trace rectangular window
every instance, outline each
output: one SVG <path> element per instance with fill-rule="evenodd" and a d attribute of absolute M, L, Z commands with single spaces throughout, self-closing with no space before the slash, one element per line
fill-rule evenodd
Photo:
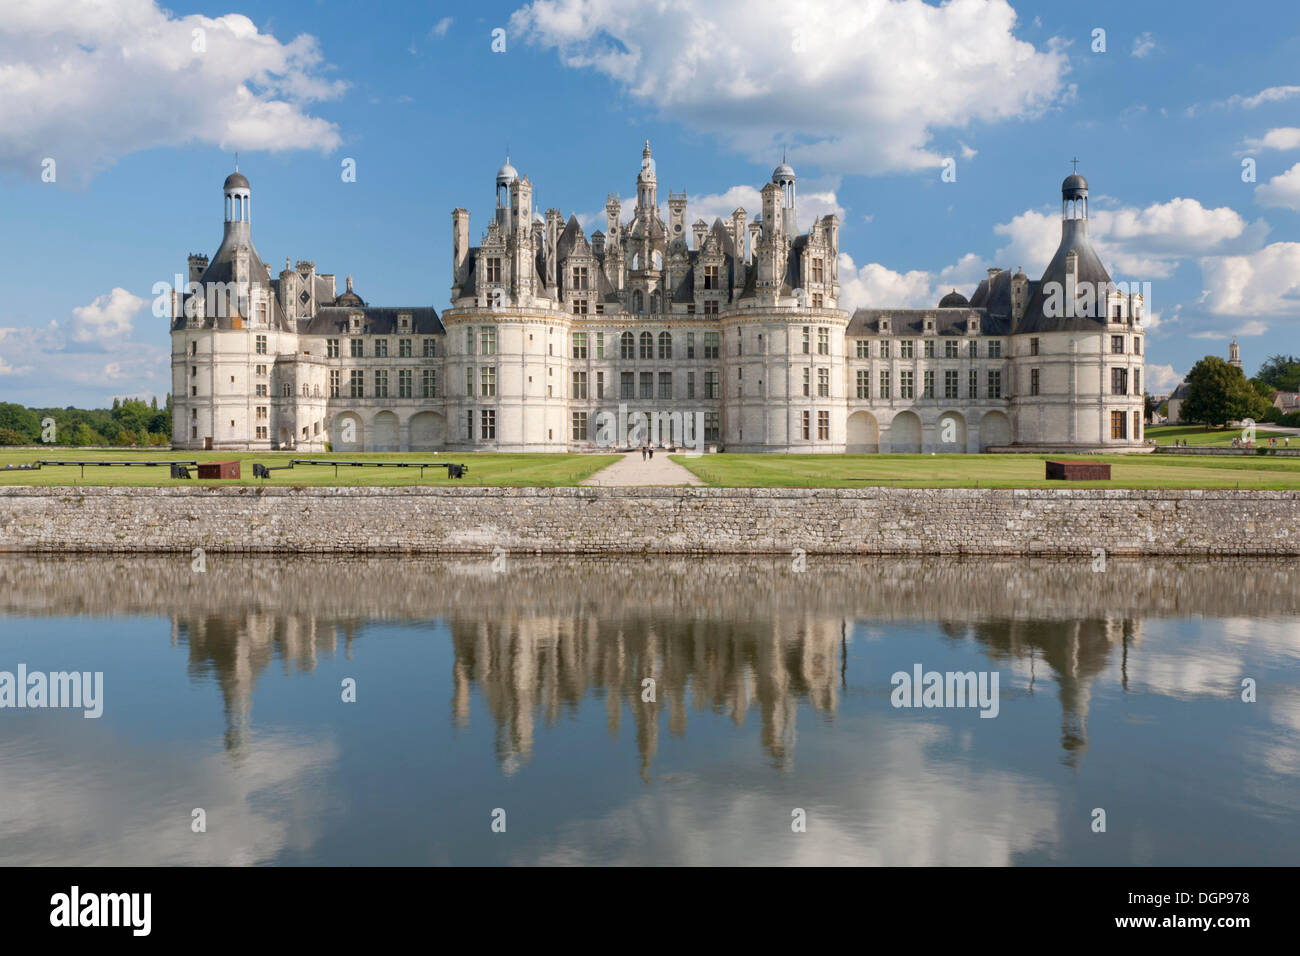
<path fill-rule="evenodd" d="M 572 305 L 572 313 L 578 315 L 585 315 L 589 314 L 589 303 L 587 298 L 583 297 L 574 299 Z"/>
<path fill-rule="evenodd" d="M 889 340 L 882 340 L 880 343 L 880 356 L 882 359 L 886 359 L 890 357 L 891 349 Z"/>
<path fill-rule="evenodd" d="M 818 397 L 829 397 L 829 368 L 818 368 L 817 373 L 817 381 L 818 379 L 817 389 Z"/>
<path fill-rule="evenodd" d="M 292 383 L 286 382 L 282 384 L 282 397 L 292 397 Z"/>
<path fill-rule="evenodd" d="M 572 385 L 571 396 L 573 399 L 584 400 L 588 398 L 588 379 L 587 372 L 583 371 L 574 371 L 572 374 Z"/>
<path fill-rule="evenodd" d="M 475 348 L 475 342 L 474 329 L 468 326 L 465 331 L 465 350 L 466 354 L 474 354 Z"/>
<path fill-rule="evenodd" d="M 935 386 L 935 375 L 933 370 L 926 369 L 923 375 L 923 398 L 932 399 L 936 397 Z"/>
<path fill-rule="evenodd" d="M 350 341 L 350 357 L 357 358 L 363 357 L 363 340 L 359 338 L 352 338 Z"/>
<path fill-rule="evenodd" d="M 572 289 L 575 291 L 586 291 L 588 288 L 588 268 L 584 266 L 575 266 L 572 270 Z"/>
<path fill-rule="evenodd" d="M 924 342 L 924 358 L 935 358 L 935 341 L 932 339 L 926 339 Z"/>
<path fill-rule="evenodd" d="M 598 359 L 605 359 L 604 332 L 595 332 L 595 357 Z"/>
<path fill-rule="evenodd" d="M 687 371 L 686 390 L 686 399 L 695 399 L 695 371 Z"/>
<path fill-rule="evenodd" d="M 408 358 L 412 356 L 412 340 L 408 338 L 399 339 L 399 357 Z"/>
<path fill-rule="evenodd" d="M 1132 370 L 1133 388 L 1133 395 L 1142 395 L 1141 382 L 1141 371 L 1137 369 Z"/>
<path fill-rule="evenodd" d="M 900 386 L 899 397 L 905 399 L 913 399 L 915 396 L 914 379 L 914 373 L 910 370 L 904 370 L 900 372 Z"/>
<path fill-rule="evenodd" d="M 410 369 L 402 369 L 398 371 L 399 385 L 398 398 L 408 398 L 412 398 L 412 374 Z"/>
<path fill-rule="evenodd" d="M 1125 337 L 1122 335 L 1111 335 L 1111 354 L 1124 354 L 1125 350 Z"/>
<path fill-rule="evenodd" d="M 856 357 L 861 359 L 862 358 L 870 358 L 870 344 L 868 340 L 856 340 Z"/>
<path fill-rule="evenodd" d="M 603 370 L 596 373 L 596 399 L 603 399 L 605 391 L 605 379 Z"/>
<path fill-rule="evenodd" d="M 686 332 L 686 359 L 695 359 L 695 332 Z"/>
<path fill-rule="evenodd" d="M 959 374 L 957 369 L 946 369 L 944 372 L 944 397 L 950 399 L 955 399 L 959 397 Z"/>
<path fill-rule="evenodd" d="M 1141 339 L 1135 336 L 1133 340 L 1133 354 L 1140 355 L 1142 350 L 1141 347 Z"/>
<path fill-rule="evenodd" d="M 468 366 L 465 371 L 465 393 L 467 397 L 474 397 L 474 366 Z"/>
<path fill-rule="evenodd" d="M 1128 393 L 1127 376 L 1127 369 L 1121 368 L 1111 368 L 1111 393 L 1117 395 L 1124 395 Z"/>
<path fill-rule="evenodd" d="M 1140 412 L 1134 411 L 1132 414 L 1132 440 L 1137 441 L 1142 438 L 1142 421 Z"/>
<path fill-rule="evenodd" d="M 1001 358 L 1002 354 L 1002 342 L 999 340 L 993 340 L 988 343 L 988 358 Z"/>
<path fill-rule="evenodd" d="M 480 330 L 480 350 L 482 355 L 493 355 L 497 353 L 497 331 L 496 327 L 485 327 Z"/>
<path fill-rule="evenodd" d="M 627 399 L 634 398 L 634 375 L 630 372 L 622 372 L 620 375 L 620 398 Z"/>
<path fill-rule="evenodd" d="M 360 398 L 364 397 L 363 371 L 353 369 L 350 373 L 350 398 Z"/>
<path fill-rule="evenodd" d="M 706 442 L 717 442 L 720 438 L 720 414 L 717 412 L 705 412 L 705 432 L 704 437 Z"/>
<path fill-rule="evenodd" d="M 495 440 L 496 436 L 496 430 L 495 409 L 482 409 L 480 412 L 480 438 L 483 440 Z"/>
<path fill-rule="evenodd" d="M 716 315 L 719 311 L 719 304 L 717 300 L 705 300 L 703 303 L 703 314 L 708 315 Z"/>
<path fill-rule="evenodd" d="M 256 417 L 259 419 L 266 419 L 268 416 L 268 408 L 265 406 L 257 406 L 256 411 Z"/>
<path fill-rule="evenodd" d="M 811 440 L 811 412 L 806 410 L 801 412 L 801 429 L 803 441 Z"/>
<path fill-rule="evenodd" d="M 705 266 L 703 276 L 705 290 L 716 290 L 721 288 L 719 278 L 719 267 L 716 265 Z"/>
<path fill-rule="evenodd" d="M 341 370 L 337 369 L 331 369 L 329 373 L 329 396 L 333 398 L 341 397 Z"/>
<path fill-rule="evenodd" d="M 908 359 L 914 357 L 914 344 L 913 340 L 900 340 L 899 358 Z"/>
<path fill-rule="evenodd" d="M 859 399 L 866 399 L 870 398 L 869 373 L 866 369 L 859 369 L 856 373 L 856 397 Z"/>
<path fill-rule="evenodd" d="M 422 398 L 433 398 L 437 396 L 437 372 L 433 369 L 424 369 L 422 372 Z"/>
<path fill-rule="evenodd" d="M 824 268 L 823 259 L 816 258 L 811 261 L 811 275 L 813 283 L 821 284 L 824 283 Z"/>
<path fill-rule="evenodd" d="M 802 393 L 804 397 L 811 397 L 811 369 L 805 367 L 802 371 Z"/>
<path fill-rule="evenodd" d="M 425 338 L 423 341 L 423 357 L 427 358 L 436 357 L 436 340 L 432 338 Z"/>
<path fill-rule="evenodd" d="M 264 383 L 260 383 L 255 386 L 255 392 L 256 396 L 269 396 L 269 386 Z"/>
<path fill-rule="evenodd" d="M 658 358 L 661 360 L 672 360 L 672 339 L 669 333 L 665 332 L 660 334 L 658 341 Z"/>
<path fill-rule="evenodd" d="M 465 439 L 471 442 L 474 438 L 474 413 L 473 409 L 469 409 L 466 414 L 465 433 Z"/>
<path fill-rule="evenodd" d="M 338 358 L 340 354 L 338 338 L 327 339 L 327 358 Z"/>
<path fill-rule="evenodd" d="M 1002 395 L 1002 374 L 1000 370 L 989 370 L 987 374 L 987 397 L 991 399 L 1001 399 Z"/>
<path fill-rule="evenodd" d="M 486 260 L 485 266 L 486 278 L 486 282 L 491 283 L 501 283 L 501 259 L 497 257 L 491 257 Z"/>
<path fill-rule="evenodd" d="M 634 338 L 630 332 L 624 332 L 620 337 L 620 358 L 626 360 L 630 360 L 635 358 L 635 351 Z"/>
<path fill-rule="evenodd" d="M 640 360 L 653 360 L 653 339 L 649 332 L 645 332 L 639 337 L 638 352 Z"/>
<path fill-rule="evenodd" d="M 660 372 L 658 379 L 658 395 L 659 399 L 670 399 L 673 397 L 672 376 L 672 372 Z"/>
<path fill-rule="evenodd" d="M 719 373 L 715 371 L 709 371 L 705 373 L 705 397 L 708 399 L 717 399 L 720 397 L 719 392 Z"/>
<path fill-rule="evenodd" d="M 267 354 L 267 336 L 263 335 L 257 335 L 255 341 L 255 348 L 256 354 Z"/>
<path fill-rule="evenodd" d="M 1126 419 L 1124 411 L 1111 411 L 1111 440 L 1121 440 L 1126 437 L 1125 430 Z"/>
<path fill-rule="evenodd" d="M 572 421 L 571 435 L 573 441 L 584 441 L 588 440 L 588 413 L 584 411 L 572 412 L 571 423 Z"/>
<path fill-rule="evenodd" d="M 887 369 L 881 369 L 879 373 L 879 390 L 878 394 L 881 399 L 889 399 L 891 396 L 891 372 Z"/>
<path fill-rule="evenodd" d="M 480 393 L 481 397 L 496 397 L 496 376 L 497 370 L 495 366 L 484 366 L 480 368 Z"/>
<path fill-rule="evenodd" d="M 586 359 L 588 356 L 588 335 L 584 332 L 572 332 L 572 358 L 577 359 Z"/>
<path fill-rule="evenodd" d="M 974 399 L 978 398 L 978 371 L 974 369 L 970 369 L 968 375 L 968 399 Z"/>
<path fill-rule="evenodd" d="M 387 398 L 389 394 L 388 387 L 388 370 L 379 369 L 374 371 L 374 381 L 375 387 L 374 392 L 374 396 L 378 398 Z"/>
<path fill-rule="evenodd" d="M 718 359 L 720 356 L 720 336 L 718 332 L 704 332 L 704 359 Z"/>
<path fill-rule="evenodd" d="M 819 328 L 817 338 L 817 348 L 818 354 L 825 355 L 829 354 L 829 330 L 825 328 Z"/>
<path fill-rule="evenodd" d="M 815 309 L 819 309 L 823 307 L 824 302 L 823 293 L 817 292 L 812 294 L 811 299 L 811 307 Z"/>
<path fill-rule="evenodd" d="M 380 338 L 375 340 L 374 345 L 374 356 L 380 358 L 384 358 L 388 357 L 388 340 Z"/>
<path fill-rule="evenodd" d="M 830 439 L 830 415 L 829 411 L 818 411 L 818 439 L 824 441 Z"/>
<path fill-rule="evenodd" d="M 639 387 L 639 398 L 644 399 L 652 399 L 654 396 L 654 372 L 640 372 Z"/>
<path fill-rule="evenodd" d="M 944 342 L 945 350 L 944 348 L 945 358 L 959 358 L 959 341 L 950 339 Z"/>
<path fill-rule="evenodd" d="M 976 339 L 971 339 L 968 344 L 968 353 L 969 357 L 974 358 L 978 357 L 978 343 Z"/>
<path fill-rule="evenodd" d="M 1039 355 L 1039 339 L 1035 337 L 1030 339 L 1030 355 L 1035 356 Z"/>
<path fill-rule="evenodd" d="M 810 344 L 811 328 L 805 325 L 802 329 L 802 354 L 810 354 L 811 348 Z"/>
<path fill-rule="evenodd" d="M 1035 396 L 1039 395 L 1040 383 L 1040 369 L 1036 368 L 1032 368 L 1031 370 L 1030 392 L 1031 396 Z"/>

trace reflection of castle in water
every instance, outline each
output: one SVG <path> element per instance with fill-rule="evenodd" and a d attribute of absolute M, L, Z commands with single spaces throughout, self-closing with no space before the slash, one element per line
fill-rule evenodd
<path fill-rule="evenodd" d="M 310 671 L 321 658 L 350 651 L 366 623 L 447 621 L 454 653 L 451 705 L 456 721 L 470 721 L 476 691 L 495 725 L 498 755 L 507 771 L 532 754 L 538 723 L 557 723 L 590 700 L 603 700 L 611 733 L 630 718 L 643 769 L 656 755 L 664 710 L 669 734 L 685 734 L 688 712 L 724 714 L 740 726 L 757 710 L 762 745 L 781 766 L 792 760 L 795 718 L 800 705 L 833 717 L 844 693 L 843 642 L 855 623 L 932 622 L 954 640 L 974 640 L 998 670 L 1013 670 L 1034 693 L 1043 679 L 1055 682 L 1062 716 L 1061 742 L 1068 764 L 1088 745 L 1087 718 L 1097 680 L 1115 665 L 1125 682 L 1128 654 L 1138 649 L 1143 618 L 1192 615 L 1249 617 L 1262 605 L 1281 615 L 1300 611 L 1300 600 L 1285 562 L 1112 562 L 1109 574 L 1091 574 L 1088 562 L 936 559 L 824 559 L 810 562 L 808 573 L 792 574 L 786 561 L 766 559 L 511 560 L 507 574 L 491 574 L 487 561 L 392 557 L 357 559 L 303 557 L 278 560 L 228 558 L 210 562 L 207 573 L 177 577 L 174 566 L 189 557 L 0 560 L 0 614 L 171 615 L 173 643 L 188 644 L 191 677 L 216 680 L 225 703 L 228 748 L 237 752 L 248 731 L 255 683 L 277 659 L 287 670 Z M 643 699 L 643 679 L 655 679 L 654 701 Z M 868 681 L 875 691 L 887 686 L 885 675 Z"/>
<path fill-rule="evenodd" d="M 188 673 L 192 679 L 212 679 L 220 686 L 226 719 L 225 743 L 228 750 L 238 752 L 250 727 L 253 689 L 257 679 L 275 659 L 281 660 L 286 671 L 308 672 L 314 669 L 319 658 L 335 656 L 342 633 L 346 657 L 350 658 L 358 622 L 324 622 L 308 615 L 292 614 L 277 615 L 260 611 L 249 611 L 242 614 L 172 615 L 172 645 L 183 641 L 189 648 Z"/>
<path fill-rule="evenodd" d="M 657 751 L 661 710 L 667 712 L 669 733 L 680 736 L 686 731 L 688 709 L 724 714 L 741 727 L 752 708 L 759 712 L 761 744 L 780 762 L 792 752 L 796 702 L 804 701 L 820 712 L 835 712 L 841 665 L 842 623 L 840 618 L 782 619 L 722 622 L 637 613 L 635 608 L 603 618 L 592 608 L 569 617 L 478 619 L 452 618 L 455 659 L 454 713 L 458 721 L 468 721 L 473 685 L 477 685 L 497 727 L 497 753 L 508 769 L 531 755 L 536 719 L 554 724 L 588 697 L 604 697 L 609 732 L 618 733 L 626 707 L 635 725 L 635 738 L 644 773 Z"/>

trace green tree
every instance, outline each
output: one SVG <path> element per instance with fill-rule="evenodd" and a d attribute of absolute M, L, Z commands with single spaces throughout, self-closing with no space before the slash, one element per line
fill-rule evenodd
<path fill-rule="evenodd" d="M 1253 381 L 1260 383 L 1270 391 L 1300 391 L 1300 358 L 1293 356 L 1273 355 L 1263 363 Z"/>
<path fill-rule="evenodd" d="M 39 441 L 40 435 L 40 419 L 36 412 L 23 406 L 11 403 L 0 403 L 0 429 L 10 430 L 24 436 L 24 442 L 6 442 L 6 444 L 18 444 L 33 443 Z"/>
<path fill-rule="evenodd" d="M 11 428 L 0 427 L 0 446 L 11 445 L 21 445 L 30 444 L 31 440 L 27 438 L 24 434 Z"/>
<path fill-rule="evenodd" d="M 1154 396 L 1147 392 L 1144 395 L 1144 407 L 1145 421 L 1150 424 L 1153 420 L 1153 417 L 1157 410 L 1158 404 Z"/>
<path fill-rule="evenodd" d="M 1224 426 L 1229 422 L 1247 418 L 1260 419 L 1267 411 L 1269 404 L 1246 379 L 1241 369 L 1230 365 L 1219 356 L 1206 356 L 1195 365 L 1187 376 L 1188 393 L 1181 410 L 1181 415 L 1185 420 L 1209 425 Z"/>

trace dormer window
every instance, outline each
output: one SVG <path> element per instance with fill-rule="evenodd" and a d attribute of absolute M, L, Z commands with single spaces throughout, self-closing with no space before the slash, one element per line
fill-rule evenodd
<path fill-rule="evenodd" d="M 349 316 L 349 327 L 351 332 L 358 333 L 362 331 L 363 316 L 358 313 L 354 313 Z"/>
<path fill-rule="evenodd" d="M 881 334 L 889 334 L 890 330 L 890 320 L 887 318 L 880 318 L 880 330 Z"/>
<path fill-rule="evenodd" d="M 403 313 L 398 315 L 398 327 L 400 331 L 410 331 L 412 318 L 410 314 Z"/>

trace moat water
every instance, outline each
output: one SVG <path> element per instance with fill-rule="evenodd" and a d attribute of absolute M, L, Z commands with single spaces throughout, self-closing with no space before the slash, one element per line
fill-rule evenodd
<path fill-rule="evenodd" d="M 1300 864 L 1300 582 L 1294 563 L 1234 561 L 1085 561 L 817 559 L 798 572 L 789 559 L 506 559 L 209 557 L 199 573 L 188 554 L 151 558 L 0 558 L 0 672 L 102 672 L 102 716 L 87 719 L 79 708 L 0 707 L 0 864 Z M 986 696 L 959 700 L 960 680 L 923 693 L 930 672 L 974 675 Z"/>

